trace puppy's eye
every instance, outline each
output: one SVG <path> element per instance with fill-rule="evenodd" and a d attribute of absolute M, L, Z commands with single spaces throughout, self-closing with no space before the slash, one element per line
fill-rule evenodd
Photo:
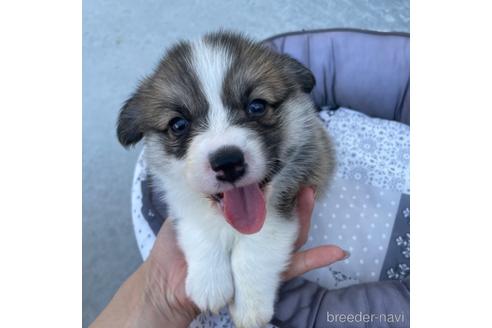
<path fill-rule="evenodd" d="M 188 129 L 190 124 L 189 121 L 181 117 L 175 117 L 169 122 L 169 126 L 171 130 L 175 135 L 179 136 L 185 133 Z"/>
<path fill-rule="evenodd" d="M 265 100 L 259 99 L 253 99 L 247 106 L 247 111 L 250 116 L 255 117 L 259 117 L 266 113 L 267 103 Z"/>

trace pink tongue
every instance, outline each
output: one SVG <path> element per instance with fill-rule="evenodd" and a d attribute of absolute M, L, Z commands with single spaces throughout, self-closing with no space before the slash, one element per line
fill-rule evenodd
<path fill-rule="evenodd" d="M 262 228 L 265 218 L 266 213 L 265 200 L 262 192 L 257 184 L 253 184 L 243 187 L 237 188 L 224 192 L 223 204 L 224 206 L 224 213 L 228 223 L 232 225 L 235 229 L 244 234 L 252 234 L 257 232 Z"/>

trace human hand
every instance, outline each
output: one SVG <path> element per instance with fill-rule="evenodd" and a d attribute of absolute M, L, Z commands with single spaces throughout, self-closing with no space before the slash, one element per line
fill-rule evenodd
<path fill-rule="evenodd" d="M 175 327 L 186 327 L 199 313 L 198 309 L 186 295 L 185 286 L 187 267 L 184 256 L 177 243 L 172 222 L 168 218 L 163 225 L 157 237 L 153 248 L 146 263 L 147 281 L 148 285 L 147 292 L 149 298 L 159 313 L 165 316 L 167 323 L 173 322 Z M 331 245 L 325 245 L 302 251 L 297 251 L 307 241 L 314 204 L 314 190 L 307 187 L 300 189 L 297 200 L 297 208 L 300 226 L 298 239 L 295 244 L 295 252 L 292 257 L 291 264 L 283 276 L 283 280 L 288 280 L 317 268 L 322 267 L 343 259 L 347 255 L 341 248 Z"/>
<path fill-rule="evenodd" d="M 286 281 L 318 268 L 330 265 L 349 256 L 347 252 L 343 250 L 339 247 L 334 245 L 323 245 L 302 251 L 298 251 L 306 242 L 308 238 L 311 222 L 312 213 L 314 208 L 315 196 L 314 190 L 309 187 L 303 187 L 299 192 L 297 198 L 297 210 L 299 218 L 299 235 L 294 247 L 295 252 L 292 257 L 290 266 L 283 276 L 285 282 Z"/>

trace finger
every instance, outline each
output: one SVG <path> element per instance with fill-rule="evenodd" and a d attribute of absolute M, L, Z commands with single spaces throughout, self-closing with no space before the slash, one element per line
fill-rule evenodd
<path fill-rule="evenodd" d="M 163 224 L 156 237 L 153 247 L 159 250 L 156 252 L 171 253 L 176 253 L 180 255 L 182 251 L 181 250 L 177 243 L 174 224 L 170 218 L 167 218 Z"/>
<path fill-rule="evenodd" d="M 296 250 L 302 246 L 307 240 L 310 227 L 312 213 L 314 205 L 314 190 L 310 187 L 304 187 L 299 191 L 298 195 L 297 206 L 297 210 L 299 218 L 299 231 L 298 238 L 294 246 Z"/>
<path fill-rule="evenodd" d="M 165 220 L 158 234 L 159 235 L 163 234 L 163 238 L 165 238 L 172 241 L 173 242 L 175 242 L 175 233 L 173 224 L 171 219 L 169 218 Z"/>
<path fill-rule="evenodd" d="M 294 254 L 289 269 L 284 273 L 283 280 L 288 280 L 301 275 L 309 271 L 332 264 L 333 263 L 344 259 L 348 257 L 349 253 L 334 245 L 324 245 Z"/>

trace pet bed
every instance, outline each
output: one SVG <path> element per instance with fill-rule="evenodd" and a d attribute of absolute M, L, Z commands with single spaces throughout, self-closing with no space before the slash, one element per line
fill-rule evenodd
<path fill-rule="evenodd" d="M 328 194 L 320 199 L 315 208 L 309 239 L 305 247 L 329 243 L 338 245 L 350 251 L 351 257 L 330 267 L 316 270 L 305 275 L 307 281 L 297 280 L 282 288 L 276 310 L 277 325 L 286 324 L 308 326 L 307 320 L 313 325 L 318 319 L 326 324 L 326 313 L 322 313 L 323 303 L 318 301 L 307 312 L 299 301 L 311 293 L 317 299 L 318 285 L 331 290 L 360 284 L 388 280 L 405 282 L 395 287 L 404 290 L 392 301 L 396 313 L 408 313 L 408 297 L 405 287 L 409 279 L 410 268 L 409 151 L 410 96 L 409 87 L 409 35 L 404 33 L 389 33 L 344 29 L 330 29 L 282 34 L 268 39 L 263 42 L 277 52 L 289 54 L 311 69 L 317 82 L 312 94 L 328 133 L 333 137 L 337 159 L 336 173 Z M 143 259 L 147 257 L 160 227 L 167 215 L 166 205 L 153 190 L 141 155 L 136 166 L 132 191 L 132 216 L 136 239 Z M 194 327 L 230 323 L 226 310 L 215 316 L 201 315 L 192 323 Z M 368 302 L 364 306 L 367 310 L 377 308 L 378 297 L 369 297 Z M 373 285 L 374 295 L 382 292 Z M 357 293 L 355 288 L 346 294 Z"/>

